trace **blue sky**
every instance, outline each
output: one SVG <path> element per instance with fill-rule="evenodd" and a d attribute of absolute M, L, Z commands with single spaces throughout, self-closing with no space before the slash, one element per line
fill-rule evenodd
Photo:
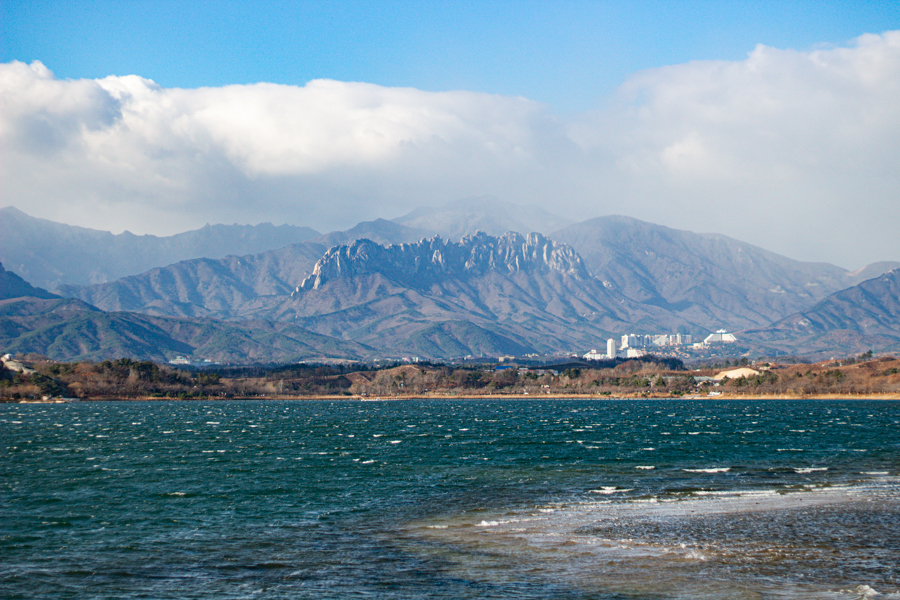
<path fill-rule="evenodd" d="M 116 232 L 167 235 L 213 223 L 290 223 L 326 231 L 346 229 L 365 219 L 398 217 L 418 207 L 486 196 L 521 205 L 535 205 L 576 220 L 618 213 L 675 228 L 724 234 L 797 259 L 832 262 L 849 268 L 900 257 L 900 1 L 626 2 L 176 2 L 164 1 L 22 2 L 0 1 L 0 206 L 14 206 L 36 217 Z"/>
<path fill-rule="evenodd" d="M 800 50 L 844 44 L 859 35 L 900 28 L 900 2 L 893 1 L 621 2 L 469 2 L 447 1 L 269 2 L 75 1 L 23 2 L 7 0 L 1 4 L 4 32 L 1 62 L 41 60 L 59 78 L 95 78 L 136 73 L 163 86 L 189 88 L 265 82 L 299 85 L 321 78 L 415 88 L 431 91 L 465 90 L 524 97 L 551 105 L 558 113 L 585 110 L 597 105 L 631 74 L 639 70 L 699 60 L 740 60 L 758 44 Z"/>

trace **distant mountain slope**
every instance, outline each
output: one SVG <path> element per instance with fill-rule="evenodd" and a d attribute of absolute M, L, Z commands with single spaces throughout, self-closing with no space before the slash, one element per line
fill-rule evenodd
<path fill-rule="evenodd" d="M 863 282 L 870 280 L 895 269 L 900 268 L 900 262 L 892 261 L 881 261 L 869 265 L 857 271 L 848 274 L 849 279 L 852 281 L 852 285 L 856 285 Z"/>
<path fill-rule="evenodd" d="M 900 268 L 831 295 L 808 309 L 788 317 L 768 327 L 749 330 L 743 333 L 747 339 L 770 344 L 785 351 L 801 349 L 806 353 L 813 352 L 834 353 L 841 356 L 872 349 L 879 351 L 900 351 Z"/>
<path fill-rule="evenodd" d="M 537 232 L 545 234 L 568 225 L 573 221 L 552 214 L 541 208 L 533 206 L 522 206 L 507 202 L 503 202 L 492 196 L 468 198 L 436 207 L 419 207 L 406 215 L 392 220 L 396 223 L 426 231 L 451 241 L 456 241 L 467 235 L 481 231 L 494 236 L 498 236 L 508 232 Z"/>
<path fill-rule="evenodd" d="M 514 341 L 513 336 L 507 335 L 497 328 L 490 330 L 466 321 L 445 321 L 418 330 L 406 339 L 404 346 L 411 354 L 428 357 L 490 356 L 494 357 L 506 355 L 521 356 L 533 351 L 533 348 Z"/>
<path fill-rule="evenodd" d="M 63 284 L 83 285 L 110 281 L 191 258 L 211 258 L 258 253 L 305 241 L 320 234 L 309 227 L 262 225 L 208 225 L 200 229 L 166 237 L 148 235 L 138 236 L 127 232 L 117 235 L 107 232 L 66 225 L 32 217 L 13 207 L 0 208 L 0 260 L 7 268 L 38 286 L 52 290 Z"/>
<path fill-rule="evenodd" d="M 0 263 L 0 300 L 12 298 L 24 297 L 43 298 L 43 299 L 56 298 L 57 296 L 43 289 L 35 287 L 30 284 L 14 273 L 7 271 Z"/>
<path fill-rule="evenodd" d="M 482 233 L 454 243 L 435 238 L 417 243 L 385 247 L 364 239 L 329 251 L 319 260 L 311 274 L 290 299 L 266 298 L 247 304 L 245 315 L 273 320 L 293 322 L 323 334 L 385 347 L 397 352 L 462 352 L 475 355 L 488 346 L 547 351 L 595 346 L 610 333 L 637 326 L 666 331 L 684 323 L 663 310 L 641 305 L 607 289 L 591 277 L 573 249 L 534 233 L 526 237 L 511 233 L 497 238 Z M 462 322 L 473 325 L 472 330 L 459 327 Z"/>
<path fill-rule="evenodd" d="M 240 306 L 253 299 L 261 296 L 290 294 L 310 272 L 325 250 L 320 244 L 304 243 L 243 257 L 231 256 L 220 259 L 197 259 L 185 261 L 107 283 L 90 286 L 61 286 L 58 291 L 65 296 L 78 298 L 107 311 L 133 311 L 156 315 L 175 316 L 212 316 L 218 318 L 232 318 L 239 316 Z"/>
<path fill-rule="evenodd" d="M 368 239 L 379 244 L 387 245 L 414 242 L 435 234 L 431 231 L 408 226 L 383 219 L 377 219 L 373 221 L 361 222 L 347 231 L 336 231 L 309 239 L 309 243 L 323 246 L 326 250 L 334 246 L 349 244 L 358 239 Z"/>
<path fill-rule="evenodd" d="M 4 333 L 0 341 L 8 353 L 39 353 L 56 360 L 98 360 L 123 357 L 161 361 L 179 354 L 191 354 L 191 347 L 172 338 L 163 331 L 146 323 L 143 316 L 130 313 L 106 313 L 87 306 L 75 299 L 23 301 L 0 305 L 0 329 Z M 12 336 L 14 326 L 18 335 Z M 17 314 L 10 314 L 10 309 L 14 309 Z"/>
<path fill-rule="evenodd" d="M 56 360 L 101 360 L 125 357 L 142 360 L 167 361 L 179 354 L 229 363 L 288 362 L 319 360 L 327 358 L 362 358 L 373 355 L 373 349 L 351 342 L 339 340 L 311 332 L 291 324 L 243 321 L 239 323 L 227 323 L 210 319 L 180 319 L 148 316 L 125 312 L 105 313 L 78 300 L 21 298 L 0 301 L 0 347 L 11 353 L 39 353 Z"/>
<path fill-rule="evenodd" d="M 695 323 L 707 323 L 710 330 L 720 326 L 733 330 L 764 325 L 807 308 L 829 294 L 857 283 L 858 276 L 830 264 L 799 262 L 724 236 L 681 231 L 621 216 L 609 216 L 589 220 L 554 232 L 551 237 L 576 249 L 594 275 L 630 298 L 668 309 Z M 881 268 L 889 268 L 892 263 L 880 263 Z"/>

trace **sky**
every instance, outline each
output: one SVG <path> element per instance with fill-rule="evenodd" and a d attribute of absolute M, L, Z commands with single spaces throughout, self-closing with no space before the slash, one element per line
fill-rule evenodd
<path fill-rule="evenodd" d="M 900 2 L 663 2 L 179 2 L 67 1 L 23 2 L 4 0 L 0 12 L 0 206 L 14 206 L 34 216 L 97 229 L 167 235 L 213 223 L 291 223 L 326 231 L 349 228 L 361 220 L 398 217 L 418 206 L 443 204 L 472 196 L 493 195 L 504 202 L 539 206 L 576 221 L 611 214 L 623 214 L 674 228 L 725 234 L 799 260 L 826 261 L 851 269 L 900 257 Z"/>

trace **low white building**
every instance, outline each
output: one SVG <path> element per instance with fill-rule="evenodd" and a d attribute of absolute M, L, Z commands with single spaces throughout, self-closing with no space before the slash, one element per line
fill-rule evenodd
<path fill-rule="evenodd" d="M 712 343 L 732 343 L 737 341 L 734 335 L 730 333 L 727 333 L 725 329 L 720 329 L 715 333 L 708 335 L 703 342 L 706 346 Z"/>

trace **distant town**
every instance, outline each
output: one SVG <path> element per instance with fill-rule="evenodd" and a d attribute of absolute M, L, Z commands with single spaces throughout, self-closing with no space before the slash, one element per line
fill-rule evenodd
<path fill-rule="evenodd" d="M 737 341 L 736 336 L 722 329 L 708 335 L 700 342 L 693 342 L 692 335 L 679 333 L 673 334 L 639 335 L 633 333 L 622 335 L 618 344 L 614 338 L 609 338 L 606 343 L 605 353 L 594 349 L 582 356 L 586 360 L 603 360 L 619 358 L 638 358 L 652 353 L 657 354 L 666 354 L 666 351 L 686 346 L 696 350 L 704 350 L 715 344 L 733 343 Z"/>
<path fill-rule="evenodd" d="M 582 355 L 574 352 L 563 356 L 567 358 L 582 358 L 589 361 L 606 360 L 621 358 L 638 358 L 650 355 L 665 357 L 680 357 L 689 352 L 701 352 L 720 344 L 730 344 L 737 341 L 735 335 L 722 329 L 708 335 L 700 342 L 693 342 L 693 337 L 689 334 L 653 334 L 649 335 L 623 334 L 617 344 L 615 338 L 608 338 L 604 352 L 593 349 Z M 503 355 L 491 357 L 469 355 L 446 361 L 451 364 L 494 359 L 501 363 L 559 361 L 560 355 L 544 356 L 537 354 L 530 354 L 523 356 Z M 203 368 L 222 366 L 220 362 L 207 359 L 195 359 L 180 355 L 168 361 L 170 365 L 186 367 Z M 400 357 L 387 357 L 370 361 L 375 365 L 382 363 L 419 363 L 424 361 L 418 356 L 404 356 Z M 361 362 L 353 360 L 322 360 L 323 364 L 343 364 Z"/>

